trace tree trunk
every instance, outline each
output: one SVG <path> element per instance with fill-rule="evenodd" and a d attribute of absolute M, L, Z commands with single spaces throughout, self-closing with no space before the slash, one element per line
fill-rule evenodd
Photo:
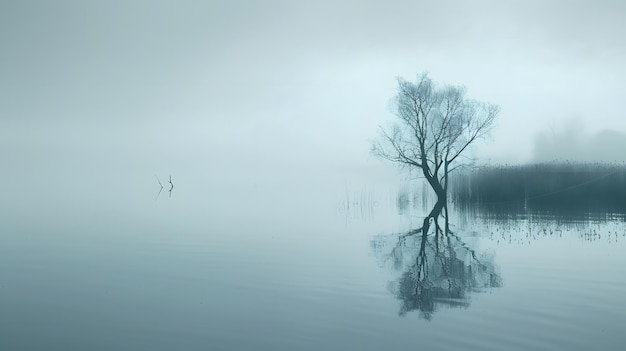
<path fill-rule="evenodd" d="M 430 175 L 429 170 L 430 169 L 426 166 L 427 167 L 422 167 L 422 170 L 424 175 L 432 189 L 434 190 L 437 196 L 437 202 L 441 202 L 445 204 L 447 201 L 447 193 L 446 188 L 444 188 L 437 178 Z"/>
<path fill-rule="evenodd" d="M 442 202 L 445 204 L 447 200 L 446 197 L 446 191 L 439 180 L 436 174 L 431 176 L 430 168 L 428 164 L 428 160 L 425 151 L 425 147 L 422 141 L 420 144 L 421 155 L 420 156 L 422 172 L 425 177 L 430 185 L 436 193 L 438 199 L 438 203 Z"/>

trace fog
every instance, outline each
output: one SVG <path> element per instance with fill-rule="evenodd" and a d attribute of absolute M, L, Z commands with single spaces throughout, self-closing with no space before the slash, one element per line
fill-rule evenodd
<path fill-rule="evenodd" d="M 538 162 L 542 162 L 555 160 L 568 161 L 621 163 L 626 162 L 626 158 L 623 151 L 626 150 L 626 134 L 617 130 L 609 129 L 605 129 L 598 132 L 592 133 L 587 132 L 588 129 L 583 121 L 579 119 L 570 119 L 564 123 L 562 127 L 554 127 L 549 130 L 537 134 L 534 140 L 535 144 L 533 150 L 533 161 Z"/>
<path fill-rule="evenodd" d="M 125 350 L 227 350 L 402 349 L 420 344 L 426 349 L 529 349 L 606 350 L 624 344 L 623 312 L 626 231 L 621 211 L 596 223 L 574 211 L 579 226 L 565 227 L 558 217 L 541 219 L 520 206 L 454 207 L 419 236 L 406 236 L 422 226 L 436 196 L 427 185 L 370 154 L 372 140 L 395 118 L 390 108 L 398 76 L 410 79 L 426 71 L 435 82 L 466 85 L 468 97 L 500 105 L 501 111 L 491 137 L 470 149 L 479 162 L 510 163 L 566 158 L 613 160 L 623 148 L 626 123 L 623 113 L 626 52 L 626 1 L 445 1 L 144 0 L 0 0 L 0 350 Z M 625 202 L 614 189 L 626 189 L 621 174 L 594 169 L 559 182 L 547 177 L 532 188 L 542 205 L 544 183 L 556 192 L 576 185 L 575 196 L 600 189 L 598 196 Z M 377 264 L 376 237 L 402 264 L 393 273 Z M 527 192 L 500 192 L 529 209 Z M 515 179 L 498 177 L 502 188 L 529 175 L 520 171 Z M 430 325 L 416 320 L 423 311 L 437 313 Z M 433 283 L 411 278 L 427 272 Z M 576 210 L 587 206 L 563 196 Z M 442 224 L 446 235 L 435 234 Z"/>
<path fill-rule="evenodd" d="M 624 134 L 626 126 L 621 107 L 626 55 L 624 15 L 626 7 L 623 2 L 545 2 L 461 1 L 328 2 L 250 1 L 232 3 L 204 1 L 116 1 L 98 2 L 66 1 L 5 1 L 0 4 L 0 41 L 3 45 L 0 70 L 0 159 L 7 170 L 49 171 L 62 166 L 101 170 L 136 169 L 147 173 L 197 169 L 214 172 L 269 174 L 287 172 L 293 176 L 323 172 L 357 176 L 363 173 L 390 175 L 387 165 L 369 155 L 370 143 L 381 125 L 394 119 L 389 107 L 397 76 L 410 77 L 427 70 L 435 81 L 466 85 L 470 97 L 498 104 L 503 107 L 492 139 L 472 150 L 478 157 L 494 161 L 521 162 L 548 157 L 552 142 L 544 131 L 576 114 L 592 135 L 605 129 Z M 583 158 L 595 158 L 590 150 Z"/>

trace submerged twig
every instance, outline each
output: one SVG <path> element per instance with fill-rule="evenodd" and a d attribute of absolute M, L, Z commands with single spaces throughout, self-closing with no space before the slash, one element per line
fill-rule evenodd
<path fill-rule="evenodd" d="M 162 191 L 164 187 L 163 186 L 158 177 L 158 176 L 155 175 L 155 177 L 160 186 L 160 189 L 158 193 L 156 199 L 155 197 L 155 201 L 159 198 L 160 194 Z"/>
<path fill-rule="evenodd" d="M 158 183 L 159 183 L 160 187 L 163 188 L 163 186 L 161 182 L 160 181 L 160 180 L 156 174 L 155 177 L 156 178 Z"/>
<path fill-rule="evenodd" d="M 173 186 L 171 175 L 169 177 L 169 182 L 171 186 L 169 190 L 169 195 L 171 198 L 171 193 L 174 187 L 174 184 Z"/>

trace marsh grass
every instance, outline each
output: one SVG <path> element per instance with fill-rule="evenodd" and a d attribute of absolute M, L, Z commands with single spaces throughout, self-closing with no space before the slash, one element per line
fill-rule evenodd
<path fill-rule="evenodd" d="M 622 215 L 626 214 L 626 164 L 620 164 L 560 162 L 510 166 L 490 166 L 456 174 L 451 185 L 451 200 L 460 208 L 473 208 L 493 214 L 520 213 L 543 213 L 559 215 L 603 214 Z"/>

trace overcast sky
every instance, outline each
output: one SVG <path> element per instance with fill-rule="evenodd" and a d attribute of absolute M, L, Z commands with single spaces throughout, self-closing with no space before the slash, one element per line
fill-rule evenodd
<path fill-rule="evenodd" d="M 484 159 L 513 162 L 541 159 L 541 148 L 553 149 L 568 144 L 548 144 L 545 133 L 565 133 L 575 120 L 583 138 L 594 140 L 608 129 L 617 140 L 626 133 L 624 109 L 626 73 L 626 1 L 266 1 L 51 1 L 5 0 L 0 2 L 0 158 L 12 165 L 42 157 L 72 163 L 140 164 L 149 167 L 164 160 L 182 165 L 208 164 L 225 166 L 233 163 L 287 168 L 321 166 L 358 170 L 369 157 L 369 141 L 376 137 L 378 126 L 394 119 L 388 107 L 394 92 L 396 76 L 412 77 L 427 70 L 435 81 L 466 85 L 470 97 L 501 105 L 501 112 L 492 139 L 474 151 Z"/>

